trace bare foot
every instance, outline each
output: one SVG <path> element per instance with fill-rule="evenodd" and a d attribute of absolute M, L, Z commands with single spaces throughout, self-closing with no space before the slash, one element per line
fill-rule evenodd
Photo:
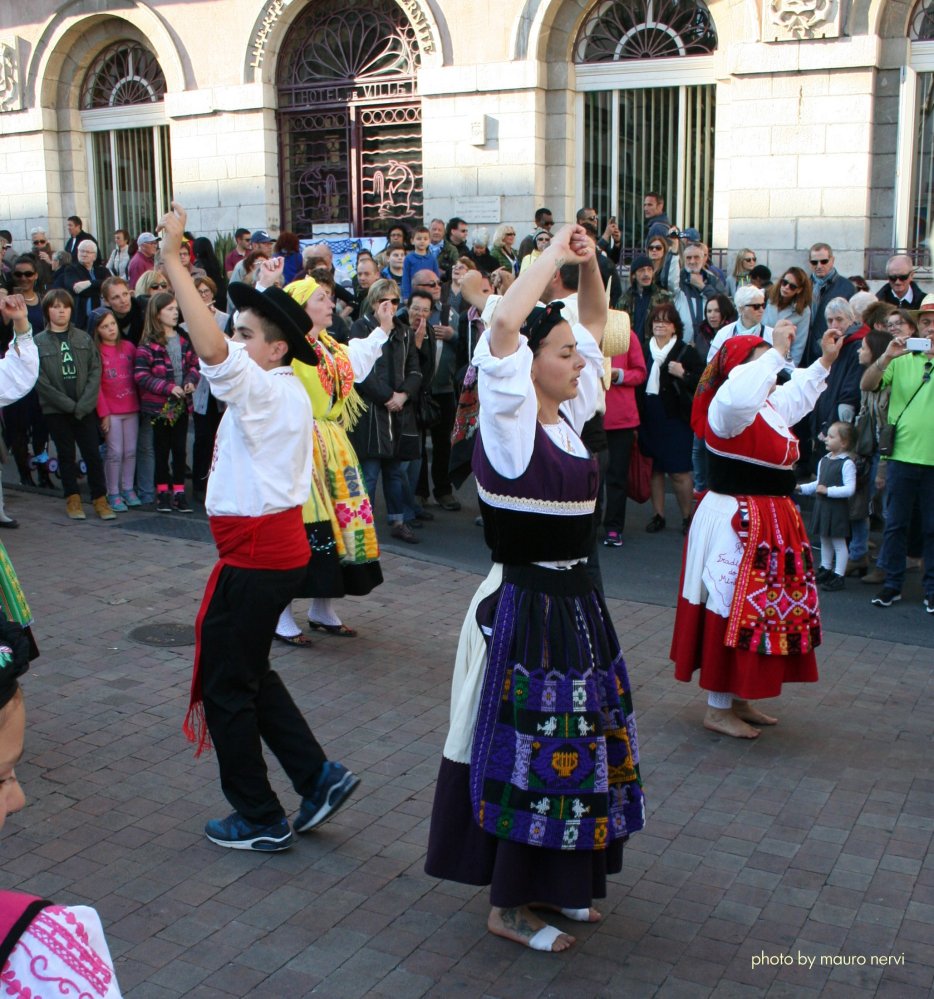
<path fill-rule="evenodd" d="M 757 725 L 770 726 L 775 725 L 779 722 L 777 718 L 767 715 L 745 700 L 733 700 L 732 712 L 739 718 L 746 722 Z"/>
<path fill-rule="evenodd" d="M 558 953 L 567 949 L 576 941 L 574 937 L 558 931 L 536 916 L 527 906 L 513 908 L 501 908 L 493 907 L 488 918 L 488 929 L 492 933 L 534 949 L 543 949 Z M 534 948 L 531 941 L 539 932 L 546 929 L 552 931 L 553 939 L 549 946 L 543 946 L 541 937 Z"/>
<path fill-rule="evenodd" d="M 760 734 L 759 730 L 746 723 L 729 709 L 721 709 L 708 707 L 703 724 L 709 730 L 736 738 L 751 739 L 758 738 Z"/>
<path fill-rule="evenodd" d="M 534 902 L 529 904 L 529 908 L 534 909 L 542 909 L 562 914 L 573 921 L 593 923 L 599 922 L 602 918 L 602 914 L 596 909 L 592 907 L 586 908 L 574 908 L 562 907 L 547 903 Z"/>

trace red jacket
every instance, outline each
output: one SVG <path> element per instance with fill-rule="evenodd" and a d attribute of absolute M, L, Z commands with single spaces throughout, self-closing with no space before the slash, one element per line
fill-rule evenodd
<path fill-rule="evenodd" d="M 640 422 L 636 397 L 636 388 L 646 382 L 647 371 L 643 349 L 637 336 L 632 334 L 628 353 L 614 356 L 611 360 L 611 368 L 623 370 L 623 384 L 613 383 L 606 394 L 606 410 L 604 420 L 604 430 L 630 429 L 638 426 Z"/>

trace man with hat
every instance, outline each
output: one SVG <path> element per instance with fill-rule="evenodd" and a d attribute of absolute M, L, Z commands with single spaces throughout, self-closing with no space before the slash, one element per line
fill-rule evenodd
<path fill-rule="evenodd" d="M 142 232 L 137 239 L 138 250 L 131 259 L 128 266 L 128 279 L 131 289 L 135 289 L 136 284 L 141 276 L 146 272 L 154 269 L 155 263 L 155 257 L 159 247 L 159 238 L 149 232 Z"/>
<path fill-rule="evenodd" d="M 275 240 L 266 230 L 256 230 L 250 236 L 250 250 L 268 259 L 272 256 Z M 230 281 L 235 282 L 243 282 L 246 278 L 244 265 L 245 257 L 234 266 Z"/>
<path fill-rule="evenodd" d="M 915 503 L 920 502 L 924 571 L 922 582 L 923 609 L 934 616 L 934 432 L 934 385 L 931 380 L 934 366 L 934 295 L 927 295 L 921 301 L 919 310 L 912 313 L 918 325 L 917 337 L 929 339 L 927 351 L 909 351 L 906 345 L 908 334 L 897 334 L 879 358 L 867 367 L 859 386 L 864 391 L 891 388 L 887 420 L 896 427 L 894 446 L 886 461 L 886 486 L 885 529 L 877 565 L 886 573 L 883 587 L 871 600 L 875 606 L 886 608 L 899 601 L 906 570 L 907 535 Z"/>
<path fill-rule="evenodd" d="M 311 323 L 304 309 L 278 288 L 261 291 L 245 284 L 231 283 L 228 296 L 237 309 L 232 342 L 220 331 L 178 255 L 187 215 L 176 202 L 161 221 L 165 266 L 213 395 L 228 406 L 219 425 L 205 504 L 219 554 L 196 619 L 196 647 L 190 706 L 183 729 L 200 751 L 212 741 L 217 754 L 223 792 L 236 810 L 228 817 L 207 822 L 205 835 L 222 847 L 273 852 L 290 847 L 293 832 L 268 778 L 261 743 L 267 743 L 303 801 L 293 824 L 297 832 L 310 831 L 332 815 L 360 781 L 342 765 L 328 760 L 268 658 L 276 622 L 304 577 L 310 551 L 300 510 L 309 493 L 312 470 L 313 417 L 309 397 L 289 366 L 293 358 L 314 366 L 318 357 L 306 339 Z"/>

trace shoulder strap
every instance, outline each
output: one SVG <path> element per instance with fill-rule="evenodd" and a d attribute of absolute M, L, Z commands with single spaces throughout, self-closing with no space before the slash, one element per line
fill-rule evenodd
<path fill-rule="evenodd" d="M 0 969 L 4 966 L 20 938 L 34 918 L 43 909 L 53 904 L 49 901 L 35 896 L 13 891 L 4 890 L 0 892 Z"/>
<path fill-rule="evenodd" d="M 923 377 L 921 382 L 900 412 L 895 422 L 894 426 L 897 428 L 898 424 L 903 416 L 905 412 L 926 382 L 930 381 L 930 375 L 927 378 Z"/>

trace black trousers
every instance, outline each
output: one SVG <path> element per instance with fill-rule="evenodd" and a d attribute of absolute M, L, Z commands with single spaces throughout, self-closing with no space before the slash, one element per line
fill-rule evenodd
<path fill-rule="evenodd" d="M 286 815 L 270 784 L 261 743 L 265 743 L 281 765 L 300 797 L 312 794 L 326 756 L 277 673 L 270 668 L 269 653 L 277 619 L 305 578 L 305 566 L 294 570 L 254 570 L 224 566 L 201 626 L 201 669 L 205 717 L 217 757 L 223 793 L 236 811 L 253 823 L 268 825 L 280 820 Z"/>
<path fill-rule="evenodd" d="M 453 392 L 436 394 L 431 396 L 440 408 L 440 418 L 437 424 L 428 431 L 432 441 L 431 478 L 433 489 L 429 490 L 427 462 L 423 451 L 423 460 L 416 491 L 418 496 L 428 496 L 432 491 L 435 498 L 451 495 L 453 488 L 450 475 L 451 437 L 457 408 L 457 396 Z"/>
<path fill-rule="evenodd" d="M 181 415 L 172 426 L 162 421 L 153 421 L 152 426 L 155 469 L 155 487 L 177 485 L 184 486 L 185 482 L 188 424 L 188 412 Z M 169 471 L 169 459 L 171 455 L 172 471 Z"/>
<path fill-rule="evenodd" d="M 78 493 L 76 445 L 87 467 L 87 478 L 92 500 L 106 495 L 106 486 L 100 450 L 99 423 L 97 413 L 93 412 L 80 419 L 69 414 L 47 413 L 45 419 L 57 452 L 60 474 L 65 497 Z"/>
<path fill-rule="evenodd" d="M 205 494 L 207 479 L 210 470 L 217 430 L 223 414 L 219 411 L 216 398 L 209 396 L 206 414 L 193 413 L 194 437 L 192 459 L 192 489 L 195 494 Z"/>
<path fill-rule="evenodd" d="M 607 430 L 608 448 L 609 457 L 606 478 L 606 507 L 604 517 L 604 523 L 607 531 L 615 531 L 622 534 L 624 530 L 628 495 L 628 480 L 630 460 L 635 432 L 633 428 L 623 429 Z"/>

